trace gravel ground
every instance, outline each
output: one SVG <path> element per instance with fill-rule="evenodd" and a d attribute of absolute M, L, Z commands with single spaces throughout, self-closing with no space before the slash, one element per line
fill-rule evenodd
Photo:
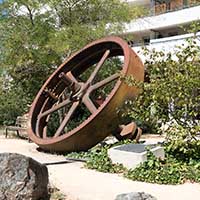
<path fill-rule="evenodd" d="M 83 163 L 77 162 L 67 162 L 64 156 L 48 154 L 37 151 L 37 146 L 33 143 L 29 143 L 25 140 L 15 139 L 6 139 L 2 136 L 0 136 L 0 152 L 13 152 L 22 154 L 33 158 L 38 161 L 47 165 L 49 171 L 49 175 L 50 183 L 54 186 L 60 190 L 60 194 L 66 194 L 65 200 L 114 200 L 117 195 L 122 193 L 133 192 L 145 192 L 150 194 L 154 196 L 159 200 L 200 200 L 200 184 L 192 183 L 186 183 L 182 185 L 162 185 L 145 183 L 141 182 L 137 182 L 126 179 L 121 176 L 117 174 L 108 174 L 86 169 L 83 167 Z M 55 200 L 59 200 L 59 197 L 55 197 Z"/>

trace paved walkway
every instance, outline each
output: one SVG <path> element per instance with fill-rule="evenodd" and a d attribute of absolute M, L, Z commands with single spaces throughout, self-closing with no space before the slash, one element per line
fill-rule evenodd
<path fill-rule="evenodd" d="M 6 139 L 0 136 L 0 153 L 5 152 L 12 152 L 19 153 L 24 155 L 29 156 L 42 163 L 47 163 L 50 178 L 50 182 L 58 188 L 65 194 L 70 198 L 67 199 L 74 200 L 114 200 L 117 194 L 125 193 L 130 192 L 146 192 L 151 194 L 159 200 L 200 200 L 200 184 L 194 184 L 188 183 L 181 185 L 174 186 L 168 185 L 161 185 L 130 181 L 117 174 L 109 174 L 97 172 L 93 170 L 90 170 L 83 168 L 83 163 L 78 162 L 66 163 L 65 157 L 43 153 L 36 150 L 37 146 L 32 143 L 28 143 L 27 141 L 16 139 Z"/>

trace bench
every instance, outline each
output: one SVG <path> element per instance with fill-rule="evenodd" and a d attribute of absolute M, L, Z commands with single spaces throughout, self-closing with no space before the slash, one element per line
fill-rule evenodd
<path fill-rule="evenodd" d="M 24 138 L 22 139 L 28 138 L 27 132 L 26 134 L 27 128 L 28 118 L 25 116 L 18 116 L 15 123 L 15 126 L 6 126 L 5 131 L 5 136 L 7 139 L 8 135 L 8 131 L 16 131 L 17 135 L 20 138 Z"/>

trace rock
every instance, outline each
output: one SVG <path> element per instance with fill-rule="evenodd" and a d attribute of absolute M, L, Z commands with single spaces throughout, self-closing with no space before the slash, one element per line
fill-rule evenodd
<path fill-rule="evenodd" d="M 18 154 L 8 153 L 2 153 L 0 156 L 0 200 L 31 200 L 48 199 L 48 171 L 46 166 L 36 161 L 31 158 Z"/>
<path fill-rule="evenodd" d="M 116 195 L 118 196 L 114 199 L 117 200 L 156 200 L 156 198 L 149 194 L 142 192 L 131 192 L 133 193 L 128 193 Z"/>

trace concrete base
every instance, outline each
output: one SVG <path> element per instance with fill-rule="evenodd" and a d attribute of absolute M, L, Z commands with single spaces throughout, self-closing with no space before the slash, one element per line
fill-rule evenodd
<path fill-rule="evenodd" d="M 126 168 L 130 169 L 131 168 L 135 168 L 141 163 L 147 160 L 147 154 L 146 147 L 149 147 L 151 152 L 157 157 L 159 157 L 163 160 L 165 156 L 164 152 L 164 148 L 159 146 L 155 147 L 154 145 L 140 144 L 128 144 L 126 145 L 122 145 L 115 147 L 112 148 L 108 150 L 108 154 L 113 163 L 115 164 L 120 163 L 118 164 L 123 164 Z"/>

